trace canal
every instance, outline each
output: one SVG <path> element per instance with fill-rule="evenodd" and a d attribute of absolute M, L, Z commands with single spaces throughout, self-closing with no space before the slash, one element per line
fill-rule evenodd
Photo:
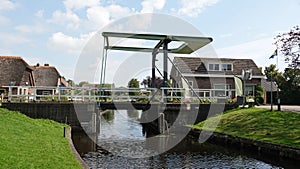
<path fill-rule="evenodd" d="M 89 152 L 82 155 L 83 160 L 92 168 L 295 168 L 297 167 L 295 163 L 278 159 L 275 159 L 257 154 L 220 146 L 207 143 L 200 144 L 194 139 L 185 138 L 179 144 L 167 151 L 162 153 L 156 150 L 157 147 L 164 147 L 167 140 L 174 139 L 179 136 L 170 134 L 166 136 L 160 136 L 153 145 L 153 140 L 152 140 L 144 136 L 142 127 L 137 120 L 142 116 L 140 111 L 119 111 L 111 111 L 101 116 L 101 123 L 100 134 L 98 138 L 98 146 L 96 152 Z"/>

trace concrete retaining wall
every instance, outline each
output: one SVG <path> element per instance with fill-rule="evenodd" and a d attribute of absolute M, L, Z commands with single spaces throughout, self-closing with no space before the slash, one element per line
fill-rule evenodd
<path fill-rule="evenodd" d="M 66 103 L 50 102 L 46 102 L 44 103 L 2 103 L 2 107 L 5 108 L 10 109 L 8 110 L 18 111 L 32 118 L 40 118 L 53 120 L 62 123 L 66 123 L 72 126 L 80 126 L 80 122 L 89 122 L 92 118 L 92 114 L 95 113 L 98 115 L 98 108 L 96 104 L 97 103 Z"/>
<path fill-rule="evenodd" d="M 264 141 L 256 140 L 229 135 L 221 133 L 214 132 L 202 130 L 192 130 L 192 134 L 196 137 L 194 138 L 199 138 L 200 132 L 203 136 L 207 135 L 208 138 L 209 136 L 208 142 L 220 145 L 223 145 L 241 149 L 246 149 L 246 150 L 268 155 L 291 159 L 296 161 L 300 160 L 300 148 L 293 147 Z"/>

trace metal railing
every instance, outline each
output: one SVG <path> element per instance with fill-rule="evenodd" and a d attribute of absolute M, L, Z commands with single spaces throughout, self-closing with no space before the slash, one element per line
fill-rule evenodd
<path fill-rule="evenodd" d="M 135 101 L 146 102 L 150 101 L 159 102 L 165 102 L 166 100 L 170 102 L 199 102 L 198 96 L 202 99 L 226 99 L 231 98 L 232 94 L 235 90 L 223 89 L 196 89 L 192 92 L 191 90 L 182 88 L 163 88 L 159 89 L 153 88 L 110 88 L 82 87 L 51 87 L 21 86 L 2 86 L 8 89 L 7 99 L 6 100 L 10 102 L 29 102 L 54 101 L 85 102 L 104 102 L 127 101 Z M 167 91 L 165 95 L 164 91 Z"/>

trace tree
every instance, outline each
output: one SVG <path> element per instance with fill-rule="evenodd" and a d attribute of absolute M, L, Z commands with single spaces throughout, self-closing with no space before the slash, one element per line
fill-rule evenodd
<path fill-rule="evenodd" d="M 285 61 L 289 62 L 289 67 L 292 68 L 300 68 L 300 30 L 299 26 L 294 26 L 289 32 L 283 33 L 278 34 L 275 38 L 275 45 L 276 45 L 278 50 L 284 55 L 285 59 Z"/>
<path fill-rule="evenodd" d="M 139 81 L 137 79 L 133 78 L 128 82 L 128 88 L 139 88 Z M 131 96 L 136 96 L 140 94 L 137 92 L 129 92 L 130 97 Z"/>
<path fill-rule="evenodd" d="M 68 79 L 67 82 L 70 88 L 71 87 L 75 87 L 76 85 L 74 81 L 70 79 Z"/>
<path fill-rule="evenodd" d="M 128 83 L 128 87 L 131 88 L 139 88 L 139 81 L 136 79 L 135 78 L 131 79 Z"/>
<path fill-rule="evenodd" d="M 81 87 L 85 84 L 90 84 L 86 81 L 82 81 L 77 85 L 80 87 Z"/>
<path fill-rule="evenodd" d="M 300 70 L 298 69 L 290 68 L 286 68 L 284 73 L 283 74 L 283 79 L 284 79 L 280 85 L 280 89 L 282 90 L 280 93 L 281 97 L 280 95 L 283 104 L 294 104 L 299 105 L 300 103 Z"/>
<path fill-rule="evenodd" d="M 272 64 L 268 67 L 265 67 L 264 72 L 264 73 L 266 76 L 268 81 L 274 80 L 272 81 L 275 81 L 279 86 L 283 80 L 283 77 L 281 71 L 280 73 L 278 69 L 276 69 L 276 65 Z"/>
<path fill-rule="evenodd" d="M 160 87 L 163 82 L 163 78 L 162 80 L 161 77 L 156 77 L 155 84 L 155 86 L 152 85 L 152 78 L 149 76 L 147 76 L 145 80 L 144 78 L 143 81 L 142 80 L 141 85 L 144 85 L 144 87 L 150 87 L 151 88 Z"/>
<path fill-rule="evenodd" d="M 271 64 L 269 67 L 265 67 L 265 68 L 264 72 L 268 80 L 274 80 L 277 84 L 280 90 L 280 97 L 279 95 L 282 104 L 300 104 L 300 70 L 298 69 L 290 68 L 286 68 L 284 72 L 284 73 L 279 72 L 279 71 L 280 70 L 276 69 L 276 65 Z"/>
<path fill-rule="evenodd" d="M 300 71 L 299 69 L 287 68 L 286 68 L 284 73 L 283 74 L 284 80 L 285 80 L 283 84 L 282 85 L 282 86 L 291 90 L 299 90 L 300 88 Z"/>
<path fill-rule="evenodd" d="M 255 87 L 255 100 L 258 105 L 261 104 L 263 104 L 263 100 L 264 88 L 260 85 L 262 84 L 257 84 Z"/>

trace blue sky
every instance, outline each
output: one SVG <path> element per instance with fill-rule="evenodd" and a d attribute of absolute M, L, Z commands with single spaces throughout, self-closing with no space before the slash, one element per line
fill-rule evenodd
<path fill-rule="evenodd" d="M 268 59 L 275 49 L 273 38 L 280 32 L 286 32 L 295 25 L 299 25 L 300 7 L 300 0 L 245 0 L 241 1 L 233 0 L 150 0 L 139 1 L 135 0 L 130 1 L 120 0 L 66 0 L 62 1 L 54 0 L 46 0 L 42 1 L 38 0 L 0 0 L 0 35 L 1 39 L 0 44 L 0 55 L 13 55 L 22 56 L 28 63 L 33 64 L 39 63 L 41 64 L 48 63 L 57 67 L 61 74 L 68 79 L 74 79 L 74 70 L 81 52 L 85 45 L 95 32 L 106 26 L 108 24 L 125 16 L 144 13 L 158 13 L 171 15 L 184 20 L 195 26 L 199 30 L 206 36 L 211 36 L 214 40 L 212 44 L 219 57 L 242 58 L 249 58 L 254 60 L 258 66 L 267 66 L 272 63 L 276 64 L 276 59 Z M 284 67 L 283 57 L 279 55 L 279 67 L 282 71 Z M 114 64 L 118 65 L 117 60 L 109 64 Z"/>

